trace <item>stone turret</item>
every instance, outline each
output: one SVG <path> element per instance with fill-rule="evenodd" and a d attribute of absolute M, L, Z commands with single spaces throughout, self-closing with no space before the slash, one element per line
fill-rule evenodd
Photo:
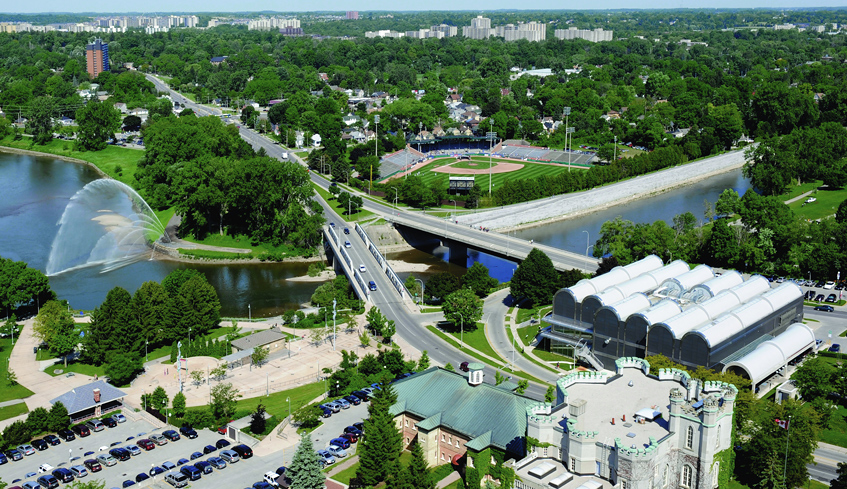
<path fill-rule="evenodd" d="M 672 433 L 679 433 L 679 417 L 682 413 L 682 411 L 685 400 L 682 390 L 679 388 L 673 388 L 670 393 L 670 402 L 669 431 Z"/>

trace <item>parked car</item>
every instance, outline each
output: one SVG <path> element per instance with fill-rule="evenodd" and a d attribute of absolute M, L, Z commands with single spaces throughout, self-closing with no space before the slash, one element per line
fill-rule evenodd
<path fill-rule="evenodd" d="M 101 420 L 103 424 L 107 426 L 108 428 L 112 428 L 116 427 L 118 423 L 117 422 L 114 418 L 110 417 L 106 417 Z"/>
<path fill-rule="evenodd" d="M 323 465 L 330 465 L 335 463 L 336 461 L 335 457 L 329 452 L 325 450 L 318 450 L 317 453 Z"/>
<path fill-rule="evenodd" d="M 118 423 L 122 423 L 126 422 L 126 417 L 122 414 L 116 414 L 112 416 Z"/>
<path fill-rule="evenodd" d="M 101 463 L 94 459 L 89 459 L 85 460 L 84 465 L 90 472 L 95 473 L 101 471 L 102 469 Z"/>
<path fill-rule="evenodd" d="M 236 451 L 241 459 L 248 459 L 252 457 L 253 453 L 252 449 L 248 446 L 243 444 L 232 447 L 232 451 Z"/>
<path fill-rule="evenodd" d="M 362 422 L 357 422 L 352 425 L 352 426 L 356 428 L 362 432 L 363 434 L 364 432 L 364 423 Z"/>
<path fill-rule="evenodd" d="M 823 287 L 824 289 L 829 290 L 834 288 L 835 284 L 835 282 L 833 281 L 827 281 Z"/>
<path fill-rule="evenodd" d="M 168 483 L 174 487 L 179 488 L 184 487 L 188 485 L 188 477 L 181 473 L 171 473 L 166 476 L 165 479 Z"/>
<path fill-rule="evenodd" d="M 153 466 L 149 472 L 148 470 L 148 474 L 152 477 L 166 472 L 165 469 L 159 466 Z"/>
<path fill-rule="evenodd" d="M 135 481 L 138 483 L 142 482 L 151 478 L 150 477 L 148 474 L 142 472 L 137 475 L 136 476 Z"/>
<path fill-rule="evenodd" d="M 25 456 L 29 456 L 35 454 L 36 450 L 35 449 L 32 445 L 28 444 L 18 445 L 17 450 L 24 454 Z"/>
<path fill-rule="evenodd" d="M 340 446 L 340 447 L 345 449 L 350 447 L 351 443 L 350 441 L 344 438 L 338 437 L 339 438 L 334 438 L 330 440 L 329 444 L 332 445 Z"/>
<path fill-rule="evenodd" d="M 104 423 L 97 419 L 91 419 L 86 422 L 86 427 L 90 429 L 91 431 L 98 432 L 104 430 L 106 427 Z"/>
<path fill-rule="evenodd" d="M 43 440 L 47 443 L 52 446 L 55 446 L 61 444 L 61 440 L 55 435 L 51 434 L 44 437 Z"/>
<path fill-rule="evenodd" d="M 14 461 L 18 461 L 23 459 L 24 455 L 19 451 L 15 449 L 11 449 L 6 452 L 6 456 L 11 460 Z"/>
<path fill-rule="evenodd" d="M 88 471 L 87 470 L 84 466 L 80 465 L 75 465 L 71 467 L 70 466 L 70 470 L 73 474 L 75 478 L 82 478 L 87 476 L 88 475 Z"/>
<path fill-rule="evenodd" d="M 38 478 L 37 481 L 40 486 L 46 489 L 51 489 L 59 487 L 59 482 L 57 478 L 50 474 L 46 474 Z"/>
<path fill-rule="evenodd" d="M 22 484 L 21 489 L 40 489 L 41 487 L 39 483 L 34 481 L 27 481 Z"/>
<path fill-rule="evenodd" d="M 201 471 L 204 474 L 210 474 L 214 471 L 212 466 L 209 462 L 200 460 L 202 461 L 200 461 L 195 463 L 194 467 Z"/>
<path fill-rule="evenodd" d="M 202 475 L 202 471 L 201 471 L 192 465 L 184 465 L 179 471 L 187 477 L 192 481 L 195 481 L 200 479 Z"/>
<path fill-rule="evenodd" d="M 167 438 L 160 434 L 153 434 L 151 435 L 150 435 L 149 439 L 155 443 L 160 446 L 167 444 L 168 442 Z"/>
<path fill-rule="evenodd" d="M 149 439 L 145 438 L 145 439 L 138 440 L 137 445 L 145 450 L 149 451 L 154 449 L 157 446 L 154 442 Z"/>
<path fill-rule="evenodd" d="M 272 471 L 268 471 L 263 476 L 263 481 L 271 486 L 271 487 L 276 488 L 280 486 L 277 480 L 280 476 Z"/>
<path fill-rule="evenodd" d="M 320 407 L 320 408 L 322 412 L 322 416 L 323 418 L 327 418 L 331 417 L 333 413 L 332 410 L 326 407 Z"/>
<path fill-rule="evenodd" d="M 347 456 L 347 452 L 342 448 L 340 446 L 334 445 L 330 445 L 325 449 L 329 452 L 335 457 L 338 458 L 343 458 Z"/>
<path fill-rule="evenodd" d="M 72 431 L 78 436 L 82 438 L 89 436 L 90 436 L 91 432 L 89 428 L 87 426 L 83 425 L 77 425 L 72 427 Z"/>
<path fill-rule="evenodd" d="M 824 300 L 825 296 L 823 294 L 819 294 L 815 299 L 816 302 L 820 302 Z"/>
<path fill-rule="evenodd" d="M 354 426 L 349 426 L 344 429 L 344 433 L 349 433 L 354 435 L 358 438 L 362 436 L 363 432 L 359 429 Z"/>
<path fill-rule="evenodd" d="M 334 401 L 335 403 L 340 405 L 342 409 L 348 409 L 352 406 L 351 405 L 347 400 L 342 398 L 343 399 L 338 399 Z"/>
<path fill-rule="evenodd" d="M 252 489 L 273 489 L 274 486 L 263 480 L 261 481 L 256 482 L 252 485 Z"/>
<path fill-rule="evenodd" d="M 836 343 L 834 343 L 829 349 L 830 352 L 836 352 L 834 353 L 840 352 L 840 344 Z"/>
<path fill-rule="evenodd" d="M 189 456 L 190 460 L 195 460 L 202 457 L 204 454 L 200 452 L 194 452 Z"/>
<path fill-rule="evenodd" d="M 161 464 L 164 469 L 168 470 L 172 470 L 176 468 L 177 467 L 175 463 L 168 461 L 166 461 Z"/>
<path fill-rule="evenodd" d="M 230 442 L 224 439 L 220 439 L 216 442 L 215 446 L 219 449 L 224 448 L 230 445 Z"/>
<path fill-rule="evenodd" d="M 131 458 L 131 454 L 128 450 L 121 448 L 113 448 L 115 449 L 109 450 L 109 454 L 120 461 L 126 461 Z"/>
<path fill-rule="evenodd" d="M 174 430 L 167 430 L 163 432 L 162 431 L 162 435 L 168 439 L 170 441 L 177 441 L 180 439 L 180 435 Z"/>
<path fill-rule="evenodd" d="M 203 449 L 203 453 L 206 454 L 212 453 L 216 451 L 217 449 L 215 446 L 211 445 L 206 445 Z"/>
<path fill-rule="evenodd" d="M 117 459 L 108 453 L 97 455 L 96 460 L 106 467 L 110 467 L 117 464 Z"/>
<path fill-rule="evenodd" d="M 73 473 L 69 469 L 65 468 L 58 468 L 51 473 L 57 479 L 63 483 L 71 483 L 74 479 Z"/>
<path fill-rule="evenodd" d="M 60 438 L 67 442 L 75 440 L 76 436 L 75 436 L 74 432 L 68 429 L 62 429 L 64 430 L 60 430 L 57 434 Z"/>
<path fill-rule="evenodd" d="M 34 448 L 40 451 L 48 450 L 49 446 L 43 439 L 34 439 L 31 443 Z"/>
<path fill-rule="evenodd" d="M 38 473 L 48 473 L 52 472 L 55 468 L 51 465 L 47 463 L 45 463 L 40 465 L 38 469 Z"/>
<path fill-rule="evenodd" d="M 825 300 L 826 303 L 836 303 L 837 301 L 837 295 L 835 294 L 829 294 Z"/>
<path fill-rule="evenodd" d="M 240 457 L 239 457 L 238 453 L 232 450 L 227 449 L 220 452 L 220 456 L 223 460 L 229 464 L 233 464 L 238 462 Z"/>
<path fill-rule="evenodd" d="M 177 462 L 177 466 L 181 466 L 189 463 L 189 460 L 184 458 L 180 458 Z"/>
<path fill-rule="evenodd" d="M 226 468 L 226 462 L 222 459 L 219 457 L 211 457 L 207 459 L 207 462 L 216 469 L 220 470 Z"/>
<path fill-rule="evenodd" d="M 355 443 L 358 441 L 358 437 L 355 435 L 351 433 L 345 433 L 341 435 L 338 437 L 346 440 L 350 443 Z"/>
<path fill-rule="evenodd" d="M 825 305 L 822 305 L 814 307 L 814 310 L 819 311 L 830 312 L 834 312 L 834 310 L 833 306 Z"/>
<path fill-rule="evenodd" d="M 179 432 L 184 436 L 190 439 L 194 439 L 198 437 L 196 430 L 194 430 L 191 426 L 185 425 L 180 428 Z"/>
<path fill-rule="evenodd" d="M 360 405 L 361 401 L 359 398 L 353 395 L 349 395 L 344 397 L 344 399 L 351 404 L 355 406 L 356 406 Z"/>

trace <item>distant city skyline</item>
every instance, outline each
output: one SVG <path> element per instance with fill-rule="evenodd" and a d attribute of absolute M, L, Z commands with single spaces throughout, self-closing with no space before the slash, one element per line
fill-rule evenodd
<path fill-rule="evenodd" d="M 657 10 L 686 8 L 691 9 L 716 8 L 721 9 L 744 9 L 748 8 L 781 9 L 847 8 L 847 0 L 816 0 L 813 6 L 798 5 L 798 0 L 754 0 L 750 1 L 722 0 L 701 1 L 683 0 L 600 0 L 591 4 L 592 9 L 584 9 L 582 2 L 563 2 L 555 0 L 538 0 L 529 4 L 521 4 L 522 9 L 515 9 L 515 2 L 500 0 L 471 0 L 461 3 L 460 9 L 453 0 L 434 0 L 427 3 L 425 10 L 420 9 L 421 3 L 409 1 L 401 2 L 385 0 L 368 1 L 364 6 L 359 2 L 344 0 L 320 0 L 303 4 L 306 8 L 298 8 L 294 5 L 284 5 L 290 9 L 280 11 L 281 3 L 269 0 L 255 0 L 239 4 L 238 13 L 254 13 L 262 11 L 287 12 L 308 12 L 323 11 L 342 12 L 356 10 L 362 13 L 377 11 L 411 12 L 416 11 L 457 11 L 490 12 L 498 10 L 583 10 L 587 11 L 629 9 Z M 35 3 L 17 2 L 14 6 L 8 5 L 2 9 L 2 13 L 103 13 L 177 13 L 233 12 L 233 3 L 222 0 L 189 0 L 177 3 L 165 0 L 151 0 L 143 4 L 144 10 L 139 10 L 138 3 L 111 4 L 109 11 L 91 12 L 92 3 L 78 0 L 44 0 Z"/>

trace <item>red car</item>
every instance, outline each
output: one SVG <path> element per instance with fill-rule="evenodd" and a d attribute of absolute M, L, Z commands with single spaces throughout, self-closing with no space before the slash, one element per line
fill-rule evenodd
<path fill-rule="evenodd" d="M 341 435 L 338 437 L 348 440 L 352 445 L 352 443 L 356 443 L 359 439 L 354 435 L 350 433 L 346 433 Z"/>
<path fill-rule="evenodd" d="M 154 449 L 156 444 L 149 439 L 142 439 L 137 442 L 137 445 L 145 450 L 149 451 Z"/>
<path fill-rule="evenodd" d="M 102 466 L 101 465 L 97 460 L 93 459 L 89 459 L 84 462 L 85 467 L 92 473 L 101 471 L 102 470 Z"/>

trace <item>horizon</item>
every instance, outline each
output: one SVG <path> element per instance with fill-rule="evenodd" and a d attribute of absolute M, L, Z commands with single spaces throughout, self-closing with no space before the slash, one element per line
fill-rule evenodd
<path fill-rule="evenodd" d="M 432 6 L 444 4 L 447 8 L 439 8 L 408 10 L 401 8 L 371 8 L 367 10 L 358 10 L 359 13 L 401 13 L 408 14 L 434 12 L 451 12 L 455 13 L 470 12 L 478 13 L 493 12 L 621 12 L 694 11 L 715 10 L 726 12 L 752 10 L 769 11 L 810 11 L 838 9 L 847 9 L 847 1 L 834 1 L 831 5 L 800 6 L 791 3 L 796 0 L 770 2 L 765 5 L 755 1 L 742 3 L 728 0 L 717 0 L 705 5 L 686 6 L 687 0 L 637 0 L 633 3 L 622 0 L 607 0 L 600 3 L 609 5 L 590 9 L 564 8 L 560 5 L 552 6 L 553 0 L 540 0 L 535 8 L 517 9 L 505 7 L 492 7 L 492 3 L 475 0 L 465 5 L 461 9 L 449 8 L 452 2 L 441 0 L 436 0 Z M 68 3 L 89 6 L 91 4 L 75 1 L 45 0 L 40 3 L 40 10 L 13 10 L 0 12 L 0 15 L 111 15 L 196 14 L 247 15 L 269 14 L 273 15 L 290 14 L 325 14 L 342 13 L 355 8 L 347 3 L 336 0 L 325 0 L 317 2 L 321 8 L 286 10 L 274 10 L 265 7 L 269 0 L 253 0 L 257 7 L 252 10 L 229 10 L 209 8 L 209 3 L 224 6 L 229 4 L 220 0 L 205 1 L 189 0 L 186 4 L 202 4 L 200 11 L 189 8 L 175 10 L 151 8 L 143 11 L 134 10 L 93 11 L 68 9 Z M 162 6 L 172 7 L 168 1 L 154 0 L 148 3 L 151 7 Z M 472 8 L 471 4 L 478 4 L 489 8 Z M 51 10 L 50 5 L 61 6 L 61 10 Z M 376 5 L 389 4 L 387 0 L 380 0 Z M 649 4 L 649 6 L 638 6 L 642 4 Z"/>

